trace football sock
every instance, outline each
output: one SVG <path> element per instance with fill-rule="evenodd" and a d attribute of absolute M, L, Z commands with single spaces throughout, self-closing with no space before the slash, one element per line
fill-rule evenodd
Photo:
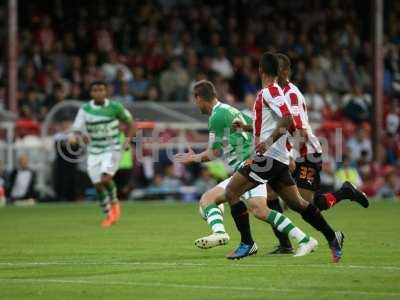
<path fill-rule="evenodd" d="M 231 206 L 231 214 L 235 222 L 237 228 L 240 233 L 241 237 L 241 242 L 247 245 L 251 245 L 254 244 L 254 241 L 251 234 L 249 216 L 246 205 L 241 201 L 239 201 L 239 202 Z"/>
<path fill-rule="evenodd" d="M 301 214 L 303 219 L 324 235 L 328 242 L 330 242 L 335 239 L 335 233 L 323 217 L 321 213 L 318 209 L 317 207 L 310 203 L 307 207 Z"/>
<path fill-rule="evenodd" d="M 204 211 L 206 218 L 207 222 L 211 228 L 212 232 L 215 233 L 226 233 L 225 228 L 223 222 L 223 214 L 219 207 L 215 204 L 211 204 L 205 208 Z"/>
<path fill-rule="evenodd" d="M 289 238 L 288 235 L 278 230 L 273 224 L 269 222 L 270 223 L 273 230 L 274 234 L 278 239 L 281 247 L 286 248 L 292 248 L 292 246 Z M 272 200 L 267 203 L 270 209 L 275 210 L 275 211 L 281 213 L 283 212 L 283 210 L 279 202 L 279 199 L 277 198 Z"/>
<path fill-rule="evenodd" d="M 330 192 L 322 194 L 316 194 L 314 197 L 314 204 L 321 210 L 326 210 L 330 208 L 339 202 L 344 199 L 347 199 L 347 195 L 343 189 L 339 189 L 338 191 L 334 192 Z"/>
<path fill-rule="evenodd" d="M 118 201 L 117 195 L 117 191 L 115 183 L 112 179 L 106 186 L 107 192 L 112 202 L 117 201 Z"/>
<path fill-rule="evenodd" d="M 307 242 L 311 239 L 305 233 L 295 226 L 293 224 L 290 219 L 283 215 L 281 213 L 274 210 L 271 210 L 271 211 L 267 217 L 266 222 L 267 222 L 277 229 L 277 231 L 283 234 L 287 237 L 290 236 L 288 237 L 294 238 L 298 243 L 302 243 Z"/>
<path fill-rule="evenodd" d="M 109 200 L 108 193 L 104 190 L 100 190 L 102 191 L 97 190 L 97 197 L 100 202 L 100 205 L 102 209 L 105 214 L 108 214 L 111 208 L 110 202 Z"/>

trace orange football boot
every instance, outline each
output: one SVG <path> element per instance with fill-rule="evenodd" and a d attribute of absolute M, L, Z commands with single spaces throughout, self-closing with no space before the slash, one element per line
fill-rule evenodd
<path fill-rule="evenodd" d="M 120 201 L 114 201 L 116 202 L 112 202 L 111 207 L 111 213 L 114 219 L 114 222 L 117 222 L 119 220 L 121 212 L 121 206 L 119 202 Z"/>
<path fill-rule="evenodd" d="M 102 221 L 101 225 L 103 228 L 107 228 L 111 226 L 116 223 L 116 221 L 112 212 L 111 210 L 107 215 L 105 219 Z"/>

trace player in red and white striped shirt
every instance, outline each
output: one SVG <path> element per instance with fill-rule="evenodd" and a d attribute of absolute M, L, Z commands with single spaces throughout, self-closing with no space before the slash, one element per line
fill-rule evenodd
<path fill-rule="evenodd" d="M 298 88 L 292 83 L 289 80 L 291 65 L 289 58 L 283 54 L 276 54 L 279 60 L 280 66 L 278 82 L 283 89 L 284 94 L 295 122 L 295 128 L 292 128 L 288 136 L 289 148 L 293 147 L 291 154 L 296 163 L 295 171 L 292 173 L 299 191 L 302 197 L 309 202 L 313 203 L 321 210 L 325 210 L 331 207 L 338 202 L 345 199 L 349 199 L 357 202 L 364 207 L 368 207 L 368 200 L 364 193 L 360 192 L 350 182 L 345 182 L 341 188 L 335 192 L 315 195 L 315 193 L 320 187 L 320 172 L 322 168 L 322 148 L 318 139 L 314 134 L 309 123 L 305 98 Z M 273 253 L 282 253 L 292 248 L 289 239 L 278 232 L 274 231 L 281 244 Z M 278 198 L 275 193 L 268 191 L 268 205 L 274 210 L 281 211 Z"/>
<path fill-rule="evenodd" d="M 240 204 L 240 196 L 260 184 L 268 183 L 291 208 L 301 214 L 302 218 L 324 235 L 330 246 L 334 263 L 338 262 L 342 254 L 341 250 L 342 244 L 341 233 L 336 234 L 324 219 L 317 207 L 303 199 L 300 195 L 296 185 L 289 171 L 289 151 L 287 145 L 287 137 L 288 129 L 294 125 L 293 118 L 286 99 L 282 90 L 277 83 L 279 64 L 278 58 L 274 54 L 266 52 L 261 56 L 259 70 L 262 81 L 263 89 L 258 93 L 254 108 L 255 117 L 253 127 L 253 131 L 255 138 L 255 148 L 256 152 L 252 160 L 238 170 L 232 177 L 226 189 L 224 197 L 221 201 L 226 200 L 230 203 L 232 215 L 236 216 L 246 212 L 247 208 Z"/>

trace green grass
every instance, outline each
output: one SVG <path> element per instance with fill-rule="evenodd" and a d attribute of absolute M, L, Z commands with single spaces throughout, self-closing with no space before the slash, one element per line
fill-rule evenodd
<path fill-rule="evenodd" d="M 304 258 L 266 256 L 266 252 L 275 244 L 270 228 L 259 221 L 252 219 L 252 226 L 259 248 L 259 254 L 239 261 L 229 261 L 223 257 L 238 243 L 238 235 L 235 231 L 230 215 L 226 217 L 227 228 L 231 234 L 232 240 L 228 246 L 207 250 L 195 249 L 194 240 L 208 232 L 207 225 L 199 218 L 195 204 L 150 202 L 146 203 L 128 203 L 123 206 L 123 215 L 120 223 L 108 230 L 102 230 L 99 225 L 101 217 L 97 206 L 89 204 L 68 204 L 40 205 L 28 208 L 8 207 L 0 209 L 0 299 L 213 299 L 400 299 L 400 203 L 373 203 L 369 209 L 363 209 L 353 203 L 342 203 L 325 214 L 332 225 L 344 231 L 346 235 L 344 258 L 340 264 L 331 264 L 327 246 L 322 236 L 292 212 L 287 212 L 288 216 L 305 231 L 310 233 L 319 240 L 320 246 L 316 252 Z"/>

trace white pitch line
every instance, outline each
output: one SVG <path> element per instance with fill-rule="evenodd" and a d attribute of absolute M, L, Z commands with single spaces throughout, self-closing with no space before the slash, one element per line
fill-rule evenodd
<path fill-rule="evenodd" d="M 275 288 L 271 287 L 267 288 L 229 286 L 215 285 L 197 285 L 173 283 L 151 282 L 152 283 L 144 282 L 126 282 L 120 281 L 116 282 L 104 281 L 79 280 L 62 279 L 37 279 L 33 278 L 29 279 L 24 278 L 20 279 L 12 278 L 14 279 L 0 278 L 0 282 L 13 283 L 43 283 L 66 284 L 87 284 L 104 286 L 105 285 L 112 285 L 154 287 L 189 289 L 213 289 L 224 290 L 245 291 L 264 292 L 287 293 L 297 293 L 302 292 L 309 293 L 309 289 L 302 289 Z M 365 291 L 343 290 L 324 290 L 324 294 L 356 295 L 371 296 L 377 296 L 398 297 L 400 296 L 400 292 L 373 292 Z"/>
<path fill-rule="evenodd" d="M 205 263 L 167 262 L 118 262 L 74 261 L 43 261 L 41 262 L 0 262 L 0 266 L 22 267 L 29 266 L 52 266 L 63 265 L 67 266 L 82 265 L 90 265 L 129 266 L 160 266 L 183 267 L 209 267 L 209 264 Z M 395 271 L 400 271 L 400 266 L 365 265 L 352 265 L 330 264 L 281 264 L 280 267 L 301 268 L 325 268 L 332 267 L 333 270 L 337 268 L 344 269 L 378 270 Z M 230 264 L 213 264 L 214 267 L 229 267 L 250 268 L 276 267 L 278 264 L 248 264 L 244 262 L 233 262 Z"/>

